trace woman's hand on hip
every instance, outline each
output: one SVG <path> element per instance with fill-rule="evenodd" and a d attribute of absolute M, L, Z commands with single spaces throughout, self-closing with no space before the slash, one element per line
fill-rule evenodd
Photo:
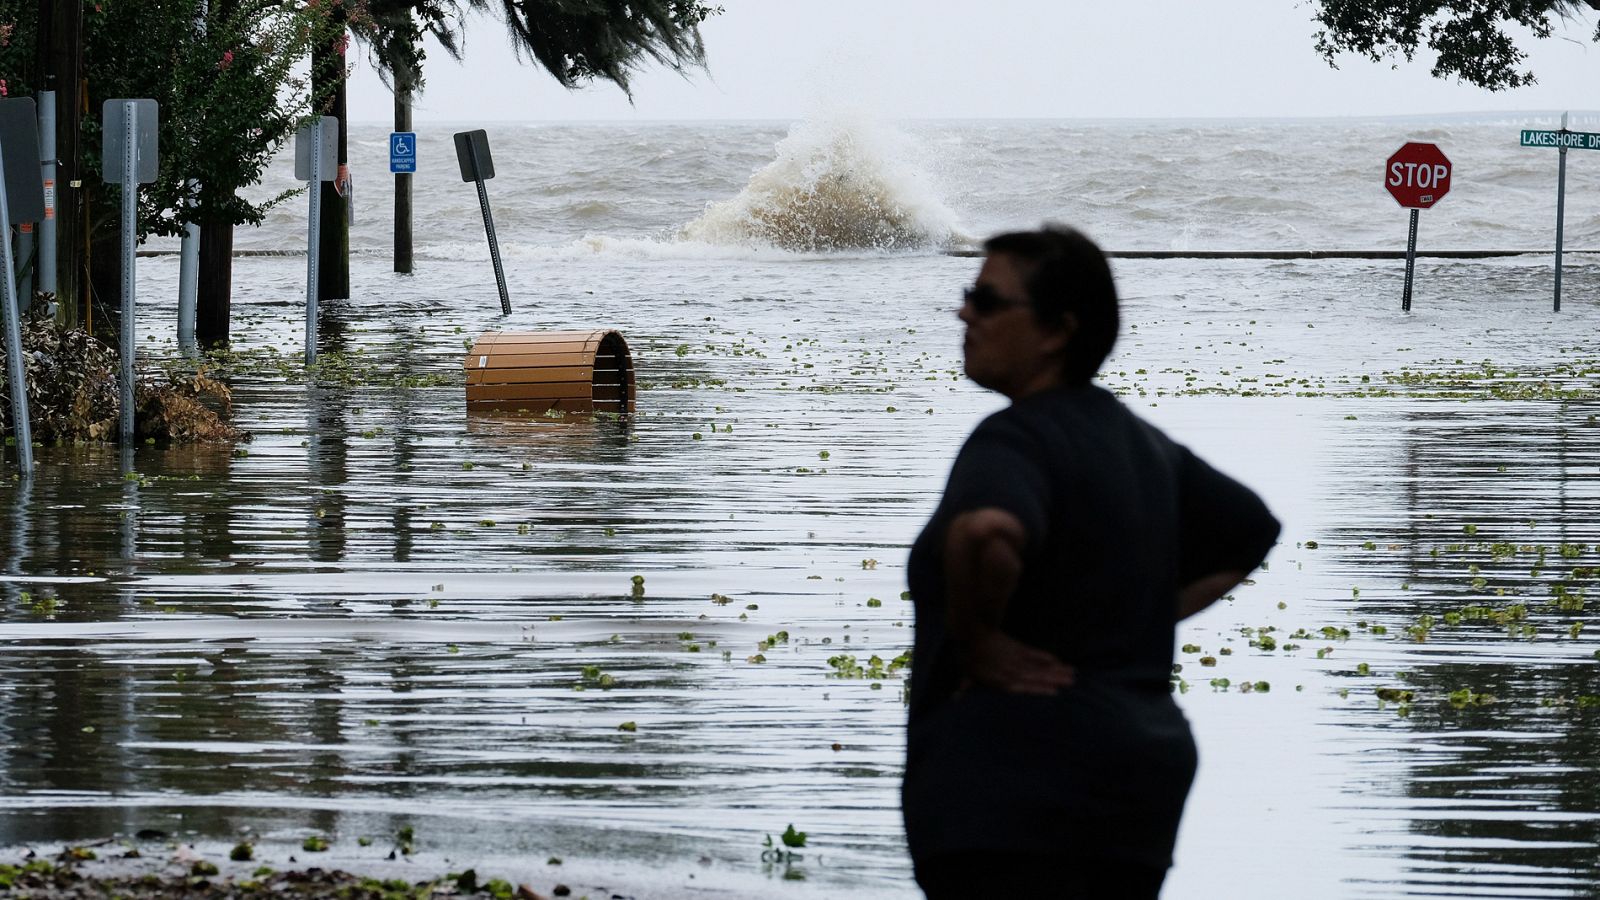
<path fill-rule="evenodd" d="M 998 631 L 988 631 L 965 643 L 965 666 L 968 682 L 1012 693 L 1051 696 L 1075 683 L 1075 669 L 1047 651 L 1029 645 Z"/>

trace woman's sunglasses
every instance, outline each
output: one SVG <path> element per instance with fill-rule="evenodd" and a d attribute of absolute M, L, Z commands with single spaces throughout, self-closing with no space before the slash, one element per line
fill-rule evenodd
<path fill-rule="evenodd" d="M 979 316 L 986 316 L 1015 307 L 1031 305 L 1026 301 L 1019 301 L 1004 297 L 986 285 L 979 285 L 965 289 L 963 293 L 964 304 L 968 306 Z"/>

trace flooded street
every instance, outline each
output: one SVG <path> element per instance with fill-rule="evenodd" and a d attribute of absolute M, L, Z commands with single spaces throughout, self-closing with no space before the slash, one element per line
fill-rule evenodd
<path fill-rule="evenodd" d="M 1374 168 L 1405 134 L 1446 146 L 1462 180 L 1422 225 L 1422 248 L 1543 247 L 1554 215 L 1549 158 L 1521 152 L 1508 122 L 927 123 L 900 128 L 845 118 L 795 124 L 515 125 L 494 131 L 502 173 L 491 185 L 514 313 L 502 319 L 472 190 L 457 179 L 445 130 L 420 136 L 415 277 L 390 273 L 384 130 L 352 129 L 351 164 L 360 173 L 350 299 L 323 305 L 318 371 L 302 369 L 304 257 L 235 259 L 232 353 L 210 365 L 233 386 L 233 422 L 254 438 L 236 446 L 41 447 L 33 480 L 0 480 L 0 842 L 0 860 L 119 835 L 159 858 L 184 841 L 218 862 L 247 837 L 262 864 L 391 869 L 418 879 L 463 869 L 599 896 L 914 896 L 898 810 L 910 625 L 904 563 L 964 436 L 1000 402 L 962 380 L 956 303 L 978 265 L 936 249 L 1046 218 L 1078 223 L 1113 250 L 1403 248 L 1406 225 Z M 1194 724 L 1202 758 L 1165 897 L 1360 897 L 1589 897 L 1600 880 L 1600 645 L 1586 603 L 1600 571 L 1600 287 L 1593 165 L 1570 174 L 1565 312 L 1551 314 L 1549 257 L 1419 262 L 1413 312 L 1400 315 L 1401 261 L 1118 260 L 1123 333 L 1101 382 L 1180 440 L 1262 493 L 1286 527 L 1266 571 L 1181 629 L 1173 686 Z M 483 332 L 618 328 L 631 344 L 640 387 L 636 417 L 587 421 L 466 415 L 462 359 Z M 140 260 L 140 367 L 175 366 L 176 258 Z M 251 250 L 303 247 L 305 207 L 296 197 L 237 240 Z M 792 825 L 809 836 L 799 860 L 774 861 L 762 843 Z M 264 196 L 296 185 L 283 158 L 260 189 Z M 1282 133 L 1295 156 L 1260 156 L 1265 137 Z M 825 250 L 863 236 L 895 253 Z"/>
<path fill-rule="evenodd" d="M 297 363 L 300 262 L 237 260 L 233 421 L 255 438 L 236 447 L 140 447 L 126 470 L 115 448 L 42 448 L 32 482 L 0 482 L 0 845 L 45 847 L 154 830 L 221 856 L 244 835 L 267 864 L 382 865 L 403 826 L 416 832 L 413 870 L 464 868 L 656 895 L 913 895 L 897 807 L 911 604 L 902 598 L 906 549 L 932 507 L 959 441 L 998 402 L 960 379 L 957 297 L 977 262 L 940 257 L 510 260 L 513 316 L 502 320 L 486 263 L 429 258 L 407 279 L 372 254 L 354 260 L 355 300 L 324 309 L 323 371 L 307 381 Z M 1562 317 L 1549 314 L 1545 260 L 1422 264 L 1415 312 L 1399 316 L 1398 263 L 1121 262 L 1124 332 L 1103 381 L 1137 409 L 1263 494 L 1287 526 L 1266 572 L 1182 629 L 1175 684 L 1199 738 L 1202 760 L 1165 897 L 1241 896 L 1238 884 L 1294 885 L 1304 897 L 1585 896 L 1600 879 L 1600 684 L 1586 595 L 1600 573 L 1600 411 L 1594 301 L 1575 293 Z M 461 370 L 464 345 L 484 331 L 618 327 L 631 342 L 641 385 L 632 420 L 534 421 L 465 415 Z M 171 356 L 171 306 L 155 299 L 139 316 L 147 363 Z M 800 861 L 764 863 L 762 840 L 792 824 L 810 837 Z M 141 260 L 141 297 L 172 297 L 177 262 Z M 1583 264 L 1567 273 L 1575 291 L 1589 291 L 1600 270 Z M 330 839 L 326 855 L 300 851 L 313 833 Z"/>

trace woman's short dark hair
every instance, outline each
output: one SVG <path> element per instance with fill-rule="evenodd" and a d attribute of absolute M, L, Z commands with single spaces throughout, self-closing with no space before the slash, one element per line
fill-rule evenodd
<path fill-rule="evenodd" d="M 1065 349 L 1063 372 L 1069 384 L 1086 383 L 1094 377 L 1115 343 L 1119 322 L 1117 294 L 1107 258 L 1094 242 L 1075 229 L 1048 225 L 1036 231 L 1003 233 L 987 240 L 983 247 L 989 255 L 1003 254 L 1017 261 L 1024 269 L 1026 285 L 1035 314 L 1044 323 L 1058 323 L 1070 312 L 1079 326 Z"/>

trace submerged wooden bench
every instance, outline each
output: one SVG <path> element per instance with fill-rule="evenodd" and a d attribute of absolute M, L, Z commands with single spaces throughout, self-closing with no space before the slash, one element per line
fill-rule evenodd
<path fill-rule="evenodd" d="M 619 332 L 607 330 L 586 331 L 494 332 L 483 334 L 472 347 L 465 360 L 467 406 L 469 411 L 523 412 L 538 415 L 554 411 L 572 414 L 612 413 L 625 414 L 635 411 L 636 395 L 634 368 L 626 341 Z"/>

